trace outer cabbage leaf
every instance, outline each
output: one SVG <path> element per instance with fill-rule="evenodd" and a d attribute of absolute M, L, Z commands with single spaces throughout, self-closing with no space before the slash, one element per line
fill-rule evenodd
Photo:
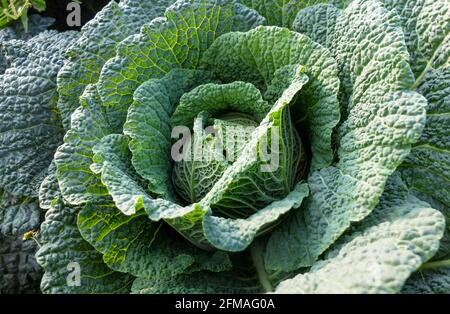
<path fill-rule="evenodd" d="M 428 100 L 427 114 L 427 122 L 423 133 L 417 144 L 414 145 L 411 153 L 399 169 L 404 180 L 415 194 L 421 199 L 434 204 L 445 216 L 447 220 L 447 227 L 445 235 L 441 242 L 441 247 L 435 259 L 450 256 L 450 192 L 448 188 L 448 183 L 450 179 L 450 83 L 450 67 L 434 70 L 430 70 L 426 75 L 423 82 L 418 89 Z"/>
<path fill-rule="evenodd" d="M 181 274 L 199 270 L 222 271 L 229 269 L 231 265 L 227 255 L 222 252 L 210 253 L 194 247 L 178 236 L 169 228 L 161 223 L 151 222 L 144 211 L 140 211 L 132 216 L 125 216 L 112 205 L 87 205 L 81 210 L 78 220 L 79 228 L 84 238 L 103 254 L 103 259 L 108 266 L 115 270 L 128 273 L 138 277 L 151 279 L 166 278 Z"/>
<path fill-rule="evenodd" d="M 56 197 L 60 196 L 60 191 L 58 181 L 56 177 L 56 165 L 53 161 L 49 167 L 47 172 L 47 176 L 43 180 L 40 186 L 39 193 L 39 205 L 42 209 L 47 210 L 51 208 L 51 203 Z"/>
<path fill-rule="evenodd" d="M 448 67 L 450 63 L 450 6 L 447 0 L 417 0 L 413 1 L 401 0 L 381 0 L 386 8 L 390 9 L 399 16 L 399 21 L 404 30 L 406 43 L 410 54 L 410 58 L 411 66 L 420 84 L 430 69 L 436 69 L 440 67 Z"/>
<path fill-rule="evenodd" d="M 420 139 L 413 147 L 412 153 L 408 157 L 402 165 L 400 169 L 406 181 L 410 187 L 432 197 L 437 201 L 448 207 L 450 203 L 450 192 L 447 185 L 450 180 L 450 70 L 450 66 L 448 68 L 430 71 L 427 75 L 425 80 L 417 90 L 428 99 L 426 126 Z"/>
<path fill-rule="evenodd" d="M 416 76 L 415 86 L 418 92 L 425 96 L 428 101 L 426 126 L 421 138 L 413 148 L 411 153 L 400 168 L 402 176 L 415 195 L 421 199 L 429 202 L 443 213 L 447 221 L 446 231 L 441 241 L 440 247 L 431 264 L 437 264 L 444 263 L 450 257 L 450 193 L 446 187 L 450 178 L 450 168 L 449 107 L 450 91 L 449 87 L 450 77 L 450 4 L 446 1 L 432 1 L 428 0 L 414 1 L 393 1 L 383 0 L 384 5 L 398 15 L 405 34 L 407 46 L 410 53 L 410 62 Z M 426 268 L 413 275 L 405 287 L 405 292 L 410 293 L 440 293 L 448 291 L 448 276 L 445 269 L 433 269 Z"/>
<path fill-rule="evenodd" d="M 352 229 L 350 234 L 341 238 L 332 250 L 328 252 L 323 260 L 315 263 L 308 273 L 299 275 L 283 282 L 276 289 L 275 293 L 398 293 L 411 273 L 417 269 L 434 255 L 438 248 L 445 226 L 445 220 L 441 213 L 418 199 L 409 192 L 398 176 L 394 176 L 388 183 L 385 193 L 373 213 L 357 226 Z"/>
<path fill-rule="evenodd" d="M 237 273 L 231 272 L 214 273 L 206 271 L 198 272 L 188 275 L 181 275 L 167 279 L 152 280 L 137 278 L 134 282 L 132 288 L 132 293 L 137 294 L 198 294 L 237 293 L 255 293 L 259 292 L 259 288 L 255 281 L 247 280 L 237 277 Z"/>
<path fill-rule="evenodd" d="M 102 254 L 98 252 L 82 238 L 76 224 L 78 209 L 64 205 L 60 200 L 56 199 L 52 202 L 51 208 L 47 211 L 45 220 L 41 227 L 41 234 L 39 238 L 41 246 L 36 255 L 37 262 L 43 267 L 45 272 L 41 281 L 41 292 L 46 293 L 126 293 L 130 291 L 130 287 L 134 277 L 128 275 L 115 272 L 110 269 L 103 263 Z"/>
<path fill-rule="evenodd" d="M 424 132 L 416 145 L 414 145 L 411 153 L 400 168 L 403 179 L 419 198 L 436 204 L 436 208 L 441 210 L 447 218 L 447 226 L 450 226 L 450 193 L 447 187 L 450 177 L 450 113 L 450 33 L 450 4 L 446 1 L 433 1 L 429 0 L 413 1 L 394 1 L 382 0 L 385 5 L 398 15 L 405 34 L 407 45 L 411 56 L 410 62 L 416 76 L 415 86 L 418 92 L 425 96 L 428 101 L 427 112 L 427 120 Z M 443 258 L 450 255 L 450 228 L 448 228 L 441 242 L 441 247 L 435 259 Z"/>
<path fill-rule="evenodd" d="M 290 211 L 299 207 L 309 192 L 307 185 L 301 182 L 282 200 L 272 202 L 271 204 L 260 210 L 246 219 L 233 219 L 206 215 L 203 222 L 203 226 L 206 238 L 216 248 L 228 251 L 242 251 L 249 247 L 257 235 L 265 234 L 274 228 L 273 222 L 278 221 Z"/>
<path fill-rule="evenodd" d="M 344 7 L 350 0 L 239 0 L 244 4 L 256 10 L 267 19 L 269 25 L 275 25 L 290 28 L 297 14 L 301 9 L 321 3 L 327 3 L 329 2 Z"/>
<path fill-rule="evenodd" d="M 11 65 L 0 78 L 0 162 L 2 169 L 0 176 L 0 187 L 12 194 L 37 197 L 39 186 L 53 157 L 54 152 L 62 139 L 62 127 L 56 107 L 57 96 L 56 89 L 56 76 L 64 61 L 62 54 L 76 37 L 76 33 L 58 33 L 49 31 L 42 33 L 26 42 L 20 41 L 9 41 L 6 46 L 7 55 L 11 60 Z"/>
<path fill-rule="evenodd" d="M 308 181 L 311 191 L 311 197 L 307 200 L 305 207 L 273 233 L 268 245 L 265 265 L 270 269 L 292 270 L 304 266 L 310 266 L 354 222 L 360 221 L 370 214 L 378 202 L 388 178 L 409 154 L 412 145 L 419 139 L 425 123 L 425 112 L 426 100 L 420 95 L 412 91 L 414 83 L 414 78 L 408 63 L 409 56 L 404 41 L 403 32 L 398 26 L 396 17 L 384 8 L 376 1 L 362 1 L 356 0 L 351 3 L 347 9 L 343 10 L 337 19 L 333 44 L 330 48 L 338 62 L 342 87 L 342 102 L 345 120 L 337 132 L 339 162 L 334 166 L 310 173 Z M 291 251 L 290 258 L 279 258 Z"/>
<path fill-rule="evenodd" d="M 45 220 L 41 225 L 39 240 L 40 247 L 36 254 L 37 262 L 44 268 L 44 274 L 41 281 L 41 292 L 46 293 L 125 293 L 129 292 L 134 277 L 116 272 L 107 267 L 102 258 L 102 254 L 98 252 L 87 242 L 83 239 L 77 225 L 77 216 L 80 209 L 63 203 L 56 176 L 54 164 L 51 164 L 48 175 L 41 184 L 39 199 L 42 208 L 48 209 Z"/>
<path fill-rule="evenodd" d="M 295 18 L 292 27 L 297 32 L 308 35 L 311 39 L 325 47 L 331 48 L 333 44 L 335 32 L 336 22 L 341 10 L 330 4 L 319 4 L 299 11 Z"/>
<path fill-rule="evenodd" d="M 72 205 L 78 205 L 83 204 L 89 201 L 100 202 L 104 200 L 107 195 L 107 191 L 97 176 L 89 168 L 92 163 L 92 158 L 94 154 L 92 149 L 104 136 L 113 132 L 108 120 L 108 116 L 99 104 L 100 100 L 95 85 L 89 85 L 80 99 L 82 105 L 72 114 L 71 124 L 71 128 L 66 134 L 64 138 L 64 144 L 59 147 L 56 152 L 54 158 L 57 169 L 56 174 L 63 198 L 68 203 Z"/>
<path fill-rule="evenodd" d="M 410 55 L 410 64 L 417 78 L 416 87 L 423 82 L 424 78 L 430 70 L 449 66 L 450 50 L 450 38 L 449 34 L 450 26 L 450 7 L 447 1 L 443 0 L 417 0 L 413 1 L 403 0 L 381 0 L 384 7 L 392 11 L 393 17 L 402 27 L 405 39 L 406 45 Z M 333 36 L 337 15 L 341 11 L 332 5 L 317 5 L 301 10 L 297 15 L 293 27 L 295 30 L 306 34 L 318 42 L 328 47 L 332 48 L 333 44 Z"/>
<path fill-rule="evenodd" d="M 264 23 L 264 19 L 255 12 L 231 0 L 179 0 L 165 11 L 165 18 L 158 18 L 143 26 L 140 33 L 129 37 L 120 43 L 117 48 L 117 56 L 106 63 L 102 70 L 99 81 L 99 92 L 105 107 L 113 107 L 122 114 L 117 116 L 116 122 L 120 124 L 124 122 L 128 107 L 132 100 L 133 94 L 137 87 L 148 79 L 160 77 L 175 68 L 197 68 L 202 54 L 219 35 L 235 30 L 244 31 Z"/>
<path fill-rule="evenodd" d="M 66 128 L 70 128 L 70 119 L 71 115 L 79 105 L 79 98 L 89 84 L 97 83 L 102 66 L 111 58 L 115 56 L 116 48 L 121 41 L 132 34 L 138 33 L 141 26 L 151 20 L 159 16 L 162 16 L 166 8 L 176 0 L 123 0 L 118 4 L 113 0 L 101 10 L 93 19 L 83 26 L 80 38 L 67 52 L 68 61 L 61 70 L 58 75 L 58 91 L 60 95 L 58 106 L 63 118 L 63 123 Z"/>

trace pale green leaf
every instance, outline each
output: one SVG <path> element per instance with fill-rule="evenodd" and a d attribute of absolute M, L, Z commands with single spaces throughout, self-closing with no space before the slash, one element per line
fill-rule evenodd
<path fill-rule="evenodd" d="M 306 201 L 305 208 L 274 232 L 268 246 L 268 253 L 266 257 L 266 266 L 270 269 L 292 270 L 301 267 L 312 265 L 317 258 L 349 228 L 352 222 L 358 222 L 370 214 L 377 204 L 388 178 L 409 154 L 412 145 L 420 138 L 425 122 L 426 99 L 413 91 L 414 78 L 408 63 L 409 56 L 404 43 L 403 33 L 396 23 L 397 19 L 376 1 L 363 1 L 355 0 L 339 16 L 336 23 L 334 44 L 331 48 L 338 61 L 343 95 L 345 106 L 345 120 L 340 127 L 337 136 L 339 147 L 338 152 L 339 162 L 334 166 L 311 172 L 308 181 L 312 196 Z M 291 255 L 289 259 L 280 259 L 280 248 L 288 246 Z"/>
<path fill-rule="evenodd" d="M 428 100 L 427 115 L 426 125 L 423 133 L 417 144 L 414 145 L 411 153 L 399 169 L 403 178 L 408 185 L 416 194 L 420 198 L 426 201 L 430 201 L 430 198 L 437 203 L 435 208 L 440 209 L 446 217 L 447 221 L 447 226 L 450 226 L 450 191 L 448 187 L 450 179 L 450 73 L 450 67 L 434 70 L 430 70 L 426 75 L 423 82 L 418 89 Z M 438 254 L 437 258 L 444 256 L 450 256 L 450 228 L 447 228 L 445 235 L 441 242 L 441 248 Z"/>
<path fill-rule="evenodd" d="M 340 6 L 344 6 L 351 0 L 239 0 L 244 4 L 256 10 L 267 19 L 269 25 L 275 25 L 290 28 L 298 12 L 302 9 L 321 3 L 328 3 L 328 2 L 336 4 Z"/>
<path fill-rule="evenodd" d="M 417 269 L 434 255 L 438 248 L 445 226 L 444 217 L 439 212 L 410 194 L 399 178 L 394 176 L 387 186 L 385 193 L 377 207 L 370 216 L 351 230 L 350 235 L 345 236 L 325 255 L 324 260 L 315 263 L 308 273 L 299 275 L 283 282 L 276 288 L 276 293 L 398 293 L 411 273 Z"/>
<path fill-rule="evenodd" d="M 171 123 L 173 127 L 178 126 L 185 126 L 192 127 L 195 119 L 199 113 L 206 112 L 212 117 L 217 117 L 223 114 L 232 112 L 236 113 L 247 114 L 258 122 L 262 121 L 270 110 L 271 106 L 263 99 L 259 90 L 253 84 L 239 81 L 228 84 L 208 84 L 202 85 L 183 95 L 171 118 Z"/>
<path fill-rule="evenodd" d="M 428 100 L 426 126 L 418 143 L 414 145 L 411 153 L 400 168 L 403 179 L 416 194 L 419 198 L 436 204 L 436 208 L 441 210 L 447 218 L 447 225 L 450 224 L 449 212 L 450 193 L 447 187 L 450 176 L 450 116 L 449 112 L 450 108 L 450 2 L 443 0 L 394 1 L 388 0 L 383 0 L 384 5 L 396 14 L 403 29 L 407 46 L 410 54 L 410 64 L 416 76 L 415 88 Z M 450 254 L 450 229 L 448 229 L 441 242 L 441 247 L 436 257 L 437 259 Z"/>
<path fill-rule="evenodd" d="M 405 35 L 405 39 L 410 55 L 411 67 L 420 83 L 430 69 L 450 66 L 450 5 L 447 0 L 417 0 L 413 1 L 403 0 L 381 0 L 385 7 L 391 10 L 398 16 Z"/>
<path fill-rule="evenodd" d="M 213 246 L 219 249 L 227 251 L 243 251 L 250 245 L 257 235 L 264 234 L 273 229 L 273 223 L 278 221 L 290 211 L 299 207 L 306 196 L 308 196 L 309 191 L 307 185 L 303 183 L 297 185 L 284 199 L 272 202 L 272 203 L 246 219 L 234 219 L 218 217 L 211 215 L 206 215 L 203 224 L 204 231 L 206 237 Z"/>

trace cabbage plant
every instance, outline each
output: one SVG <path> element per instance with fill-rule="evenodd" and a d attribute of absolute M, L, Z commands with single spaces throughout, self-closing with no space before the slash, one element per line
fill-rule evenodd
<path fill-rule="evenodd" d="M 36 240 L 40 247 L 35 257 L 44 270 L 40 289 L 46 293 L 235 293 L 258 292 L 295 293 L 358 293 L 449 292 L 449 168 L 449 35 L 450 7 L 446 1 L 420 0 L 289 1 L 281 5 L 276 1 L 193 0 L 163 1 L 122 0 L 119 4 L 112 1 L 88 23 L 65 54 L 66 60 L 56 77 L 54 112 L 65 137 L 47 151 L 54 159 L 37 167 L 6 167 L 0 178 L 1 187 L 14 195 L 26 193 L 39 198 L 40 208 L 47 211 Z M 19 154 L 31 157 L 26 149 Z"/>

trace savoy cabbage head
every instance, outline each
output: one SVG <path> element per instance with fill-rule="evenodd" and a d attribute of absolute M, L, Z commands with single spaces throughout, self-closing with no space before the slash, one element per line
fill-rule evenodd
<path fill-rule="evenodd" d="M 61 35 L 42 55 L 18 42 L 9 42 L 5 49 L 11 55 L 22 55 L 0 78 L 0 104 L 5 120 L 0 123 L 0 161 L 3 168 L 0 174 L 2 230 L 19 234 L 39 227 L 37 261 L 44 271 L 40 287 L 43 293 L 233 293 L 260 292 L 295 293 L 349 293 L 450 292 L 449 178 L 450 6 L 445 0 L 388 1 L 384 0 L 322 1 L 275 1 L 197 0 L 159 1 L 125 0 L 110 3 L 77 34 Z M 35 85 L 32 63 L 44 64 L 39 58 L 50 58 L 58 67 L 45 69 L 49 79 Z M 19 82 L 30 82 L 23 96 Z M 47 211 L 43 223 L 38 214 Z"/>

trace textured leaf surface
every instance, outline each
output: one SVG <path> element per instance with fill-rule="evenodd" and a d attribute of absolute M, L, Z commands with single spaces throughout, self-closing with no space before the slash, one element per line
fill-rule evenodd
<path fill-rule="evenodd" d="M 446 267 L 441 267 L 434 269 L 433 268 L 427 269 L 422 269 L 417 272 L 410 277 L 406 283 L 403 288 L 402 293 L 409 294 L 450 294 L 450 266 Z"/>
<path fill-rule="evenodd" d="M 113 271 L 106 266 L 102 259 L 102 254 L 98 252 L 87 242 L 82 238 L 76 224 L 78 208 L 64 205 L 60 200 L 55 200 L 46 214 L 46 218 L 41 227 L 41 234 L 39 239 L 41 246 L 36 255 L 37 262 L 42 266 L 45 272 L 41 281 L 41 292 L 48 293 L 128 293 L 134 277 Z"/>
<path fill-rule="evenodd" d="M 56 165 L 53 161 L 49 166 L 46 177 L 43 180 L 40 186 L 39 193 L 39 205 L 43 210 L 47 210 L 51 208 L 51 203 L 56 197 L 60 196 L 60 190 L 58 182 L 56 175 Z"/>
<path fill-rule="evenodd" d="M 194 69 L 198 67 L 199 60 L 203 52 L 210 46 L 214 39 L 223 34 L 235 30 L 243 31 L 263 23 L 264 19 L 254 11 L 246 8 L 230 0 L 180 0 L 166 10 L 164 19 L 156 19 L 142 28 L 140 33 L 129 37 L 120 43 L 117 49 L 117 56 L 106 63 L 102 70 L 99 81 L 100 85 L 99 90 L 104 106 L 113 107 L 122 112 L 122 119 L 117 120 L 124 122 L 126 115 L 126 111 L 132 100 L 133 93 L 140 84 L 149 79 L 160 77 L 175 68 L 187 68 Z"/>
<path fill-rule="evenodd" d="M 398 1 L 394 0 L 382 0 L 384 5 L 398 15 L 400 23 L 404 29 L 406 43 L 411 56 L 411 65 L 419 81 L 421 81 L 428 71 L 433 68 L 446 67 L 450 66 L 450 6 L 447 0 L 418 0 L 414 1 L 402 0 Z"/>
<path fill-rule="evenodd" d="M 431 1 L 427 0 L 413 1 L 391 1 L 383 0 L 384 5 L 397 14 L 404 31 L 410 56 L 410 62 L 416 76 L 416 83 L 417 91 L 426 97 L 428 102 L 427 111 L 427 122 L 423 133 L 417 144 L 414 145 L 411 153 L 400 168 L 403 179 L 419 198 L 423 199 L 442 211 L 447 219 L 447 225 L 450 226 L 450 193 L 447 187 L 450 177 L 450 67 L 450 3 L 446 1 Z M 435 259 L 441 258 L 450 255 L 450 228 L 446 232 L 441 242 L 441 247 Z"/>
<path fill-rule="evenodd" d="M 153 221 L 165 220 L 184 236 L 198 246 L 209 250 L 210 248 L 201 231 L 201 222 L 206 212 L 200 207 L 195 205 L 183 207 L 169 200 L 161 198 L 152 198 L 144 187 L 144 180 L 138 176 L 131 165 L 131 156 L 128 148 L 129 144 L 128 140 L 125 136 L 117 134 L 111 134 L 103 138 L 94 148 L 94 164 L 90 167 L 94 172 L 101 175 L 101 181 L 106 187 L 113 200 L 116 207 L 124 214 L 130 216 L 143 211 L 147 212 L 149 218 Z"/>
<path fill-rule="evenodd" d="M 295 109 L 291 110 L 293 116 L 298 117 L 300 121 L 300 133 L 309 140 L 312 152 L 312 167 L 316 169 L 329 165 L 334 157 L 331 147 L 331 135 L 333 129 L 339 121 L 339 104 L 337 98 L 339 83 L 336 64 L 328 51 L 305 36 L 288 30 L 276 27 L 260 27 L 245 33 L 235 33 L 227 34 L 218 39 L 206 53 L 203 60 L 207 67 L 212 71 L 224 82 L 244 81 L 253 83 L 269 98 L 273 100 L 274 96 L 269 86 L 277 83 L 277 71 L 282 71 L 287 65 L 301 65 L 309 80 L 299 93 Z M 277 96 L 281 96 L 284 89 L 280 89 Z"/>
<path fill-rule="evenodd" d="M 137 89 L 134 95 L 134 101 L 128 111 L 127 121 L 124 126 L 124 133 L 130 137 L 129 147 L 132 154 L 132 163 L 137 173 L 144 178 L 149 181 L 149 191 L 168 199 L 175 199 L 173 188 L 171 183 L 173 166 L 171 154 L 172 142 L 171 136 L 172 130 L 170 120 L 182 95 L 199 84 L 210 82 L 213 78 L 208 72 L 192 70 L 177 69 L 172 71 L 161 79 L 153 79 L 146 82 Z"/>
<path fill-rule="evenodd" d="M 90 169 L 92 162 L 93 153 L 92 149 L 104 136 L 113 132 L 108 122 L 107 116 L 99 104 L 100 100 L 95 85 L 90 85 L 85 91 L 81 100 L 82 105 L 73 113 L 71 121 L 72 125 L 71 129 L 67 132 L 64 138 L 64 144 L 59 147 L 55 154 L 55 163 L 57 167 L 56 174 L 64 200 L 73 205 L 79 205 L 89 201 L 102 201 L 108 192 L 99 179 Z"/>
<path fill-rule="evenodd" d="M 292 29 L 300 33 L 308 35 L 311 39 L 325 47 L 331 47 L 333 44 L 337 17 L 342 11 L 331 4 L 319 4 L 299 11 L 294 20 L 292 27 Z"/>
<path fill-rule="evenodd" d="M 8 42 L 6 49 L 8 55 L 12 60 L 10 66 L 0 78 L 0 162 L 2 169 L 0 176 L 0 187 L 15 195 L 37 196 L 40 183 L 53 157 L 54 152 L 62 139 L 62 128 L 56 109 L 57 94 L 56 89 L 56 76 L 64 61 L 62 54 L 76 37 L 76 33 L 58 33 L 49 31 L 42 33 L 26 42 L 16 40 Z"/>
<path fill-rule="evenodd" d="M 0 294 L 23 293 L 39 293 L 39 280 L 41 277 L 41 270 L 34 257 L 34 255 L 37 249 L 37 244 L 32 240 L 23 241 L 22 236 L 10 236 L 8 237 L 0 236 Z"/>
<path fill-rule="evenodd" d="M 149 220 L 146 212 L 142 210 L 131 216 L 127 216 L 122 213 L 113 205 L 103 205 L 99 206 L 87 205 L 81 210 L 78 220 L 79 228 L 84 238 L 103 254 L 103 259 L 108 266 L 115 270 L 128 273 L 138 277 L 147 278 L 166 278 L 181 274 L 199 270 L 223 271 L 228 269 L 231 265 L 227 255 L 223 252 L 209 253 L 201 250 L 191 245 L 169 228 L 162 223 L 156 223 Z"/>
<path fill-rule="evenodd" d="M 297 14 L 301 9 L 321 3 L 325 3 L 330 2 L 343 7 L 349 0 L 335 0 L 337 1 L 329 0 L 239 0 L 244 4 L 256 10 L 267 19 L 269 25 L 275 25 L 290 28 Z"/>
<path fill-rule="evenodd" d="M 437 250 L 445 227 L 445 219 L 439 212 L 410 194 L 399 178 L 395 175 L 387 186 L 386 191 L 374 212 L 359 225 L 353 228 L 350 235 L 344 237 L 326 254 L 325 259 L 314 264 L 309 273 L 299 275 L 283 282 L 276 289 L 277 293 L 398 293 L 410 274 L 433 256 Z"/>
<path fill-rule="evenodd" d="M 354 222 L 360 221 L 372 212 L 378 202 L 388 178 L 408 155 L 412 144 L 419 139 L 425 123 L 425 112 L 426 100 L 420 95 L 412 91 L 414 78 L 407 62 L 409 57 L 404 43 L 402 30 L 397 26 L 396 18 L 376 1 L 363 1 L 355 0 L 338 17 L 335 30 L 336 34 L 332 49 L 338 61 L 342 86 L 343 99 L 345 120 L 338 130 L 339 147 L 338 151 L 339 161 L 336 165 L 311 173 L 308 180 L 312 196 L 307 200 L 305 208 L 274 232 L 268 245 L 268 252 L 266 258 L 266 266 L 270 269 L 292 270 L 304 266 L 309 266 Z M 293 253 L 289 259 L 279 259 L 283 247 Z"/>
<path fill-rule="evenodd" d="M 39 227 L 41 216 L 41 210 L 37 201 L 33 199 L 14 196 L 4 191 L 0 191 L 0 234 L 7 236 L 11 236 L 13 235 L 17 236 L 36 229 Z"/>
<path fill-rule="evenodd" d="M 97 83 L 102 66 L 111 58 L 115 56 L 116 48 L 121 41 L 132 34 L 138 33 L 141 26 L 146 23 L 159 16 L 162 16 L 166 8 L 176 0 L 123 0 L 118 4 L 114 1 L 112 1 L 96 14 L 95 18 L 82 27 L 80 39 L 67 51 L 67 56 L 69 60 L 63 67 L 58 75 L 58 91 L 60 95 L 58 107 L 62 114 L 65 128 L 70 128 L 70 115 L 79 107 L 79 97 L 83 94 L 84 90 L 89 84 Z"/>
<path fill-rule="evenodd" d="M 306 184 L 298 184 L 291 193 L 281 200 L 272 202 L 272 203 L 246 219 L 233 219 L 217 217 L 210 215 L 205 216 L 203 226 L 206 237 L 216 248 L 227 251 L 243 251 L 250 245 L 256 236 L 264 233 L 273 228 L 273 223 L 280 219 L 284 215 L 294 208 L 298 208 L 301 204 L 303 200 L 308 194 L 309 190 Z"/>
<path fill-rule="evenodd" d="M 10 40 L 17 39 L 23 40 L 27 40 L 32 37 L 37 35 L 39 33 L 44 31 L 53 24 L 54 20 L 51 18 L 46 17 L 42 17 L 39 15 L 31 15 L 28 20 L 28 32 L 25 32 L 24 28 L 22 23 L 16 23 L 8 27 L 4 28 L 0 30 L 0 75 L 4 73 L 4 72 L 8 66 L 8 61 L 3 50 L 3 43 Z"/>
<path fill-rule="evenodd" d="M 427 114 L 427 120 L 424 132 L 416 145 L 414 145 L 412 151 L 400 168 L 402 176 L 412 191 L 414 191 L 418 197 L 426 201 L 430 199 L 437 203 L 435 208 L 439 209 L 445 214 L 447 221 L 447 226 L 450 226 L 450 191 L 448 187 L 450 179 L 450 67 L 434 70 L 430 70 L 426 75 L 423 82 L 418 89 L 428 100 Z M 447 228 L 445 235 L 441 242 L 441 248 L 437 257 L 450 255 L 450 228 Z"/>
<path fill-rule="evenodd" d="M 194 135 L 190 140 L 189 155 L 183 156 L 187 160 L 180 161 L 175 164 L 173 181 L 177 191 L 185 200 L 191 203 L 198 202 L 204 197 L 223 176 L 225 170 L 235 162 L 241 165 L 240 170 L 235 171 L 235 177 L 237 181 L 237 172 L 245 172 L 242 162 L 245 158 L 250 163 L 250 154 L 257 151 L 256 143 L 249 144 L 254 146 L 249 151 L 246 147 L 251 140 L 254 130 L 270 110 L 271 106 L 262 99 L 262 95 L 253 84 L 242 82 L 235 82 L 228 84 L 208 84 L 202 85 L 183 95 L 178 106 L 171 119 L 172 126 L 187 126 L 193 129 Z M 239 133 L 243 138 L 242 148 L 234 160 L 230 160 L 229 155 L 222 152 L 228 149 L 231 154 L 239 140 L 226 139 L 226 124 L 232 121 L 236 122 L 233 125 L 229 124 L 229 131 Z M 237 211 L 248 204 L 247 200 L 242 201 L 246 204 L 238 203 L 233 205 L 231 199 L 226 207 L 233 207 Z M 203 130 L 212 125 L 214 129 L 214 136 Z M 290 129 L 286 127 L 288 137 L 294 135 Z M 257 196 L 253 195 L 252 201 L 258 202 Z M 243 195 L 249 192 L 240 190 L 239 195 Z M 296 147 L 292 145 L 293 150 L 298 151 L 298 143 Z M 234 194 L 235 199 L 239 199 L 238 193 Z M 240 182 L 235 182 L 239 187 L 243 186 Z M 260 190 L 266 191 L 263 185 Z M 227 183 L 221 183 L 225 188 Z M 258 161 L 252 160 L 253 164 Z M 277 193 L 274 188 L 273 194 Z"/>
<path fill-rule="evenodd" d="M 240 279 L 233 272 L 215 273 L 205 271 L 203 272 L 198 272 L 188 275 L 182 275 L 167 279 L 149 280 L 139 278 L 134 281 L 132 288 L 132 293 L 137 294 L 211 294 L 224 293 L 228 294 L 233 293 L 259 293 L 259 286 L 253 286 L 254 282 L 247 280 L 247 281 Z"/>

